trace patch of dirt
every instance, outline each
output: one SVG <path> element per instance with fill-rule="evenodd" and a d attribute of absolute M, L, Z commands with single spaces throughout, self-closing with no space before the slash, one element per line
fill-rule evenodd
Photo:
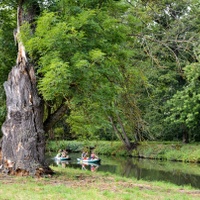
<path fill-rule="evenodd" d="M 196 190 L 174 189 L 166 189 L 158 186 L 154 186 L 150 184 L 143 184 L 135 183 L 131 181 L 125 181 L 119 180 L 121 181 L 116 180 L 112 177 L 93 176 L 79 175 L 70 180 L 61 180 L 55 179 L 53 178 L 48 181 L 47 184 L 52 184 L 54 185 L 63 184 L 69 187 L 74 188 L 97 188 L 101 191 L 109 190 L 115 192 L 119 192 L 124 189 L 136 187 L 140 189 L 141 190 L 150 190 L 154 191 L 163 190 L 163 191 L 168 190 L 168 192 L 178 192 L 187 194 L 193 196 L 200 197 L 200 190 Z"/>
<path fill-rule="evenodd" d="M 9 176 L 2 173 L 0 173 L 0 182 L 4 184 L 5 182 L 5 184 L 10 183 L 16 183 L 15 177 L 13 176 Z"/>

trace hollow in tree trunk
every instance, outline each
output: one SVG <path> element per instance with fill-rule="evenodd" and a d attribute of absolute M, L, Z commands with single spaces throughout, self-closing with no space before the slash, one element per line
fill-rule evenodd
<path fill-rule="evenodd" d="M 45 163 L 45 137 L 43 127 L 43 105 L 42 101 L 38 95 L 36 84 L 36 79 L 34 69 L 32 65 L 28 61 L 26 57 L 25 49 L 22 42 L 18 41 L 18 54 L 16 66 L 14 66 L 9 74 L 8 79 L 4 84 L 4 88 L 6 93 L 7 116 L 5 121 L 2 126 L 3 138 L 1 148 L 1 170 L 9 174 L 16 174 L 25 175 L 40 176 L 46 174 L 52 174 L 53 172 Z M 21 15 L 22 10 L 21 5 L 19 5 L 18 12 L 18 22 Z M 19 33 L 19 28 L 20 24 L 18 23 L 18 35 Z"/>

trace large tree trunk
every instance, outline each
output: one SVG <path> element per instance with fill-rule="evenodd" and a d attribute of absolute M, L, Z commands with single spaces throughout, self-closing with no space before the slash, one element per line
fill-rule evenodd
<path fill-rule="evenodd" d="M 2 149 L 2 160 L 3 168 L 6 172 L 10 173 L 14 173 L 25 172 L 26 174 L 35 175 L 39 173 L 46 173 L 47 166 L 45 166 L 45 140 L 43 128 L 43 114 L 42 103 L 37 93 L 35 80 L 33 67 L 27 63 L 21 62 L 13 68 L 9 75 L 8 81 L 4 83 L 4 87 L 6 92 L 7 100 L 7 117 L 2 127 L 3 136 Z"/>
<path fill-rule="evenodd" d="M 1 159 L 2 165 L 1 167 L 4 172 L 14 174 L 38 176 L 45 174 L 51 174 L 52 170 L 45 164 L 45 139 L 43 127 L 43 104 L 37 93 L 35 72 L 33 67 L 28 61 L 26 57 L 25 49 L 21 41 L 18 41 L 18 55 L 17 62 L 16 66 L 12 68 L 11 72 L 9 74 L 8 80 L 4 84 L 4 88 L 6 93 L 7 101 L 7 116 L 5 121 L 2 127 L 3 136 L 2 147 L 2 157 Z M 22 5 L 19 5 L 18 12 L 18 27 L 17 34 L 19 34 L 19 26 L 21 25 L 22 9 Z"/>

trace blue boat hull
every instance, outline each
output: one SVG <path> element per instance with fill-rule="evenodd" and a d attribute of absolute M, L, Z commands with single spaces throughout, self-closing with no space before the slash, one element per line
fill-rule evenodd
<path fill-rule="evenodd" d="M 55 159 L 61 161 L 70 160 L 72 158 L 68 157 L 67 158 L 65 157 L 55 157 Z"/>
<path fill-rule="evenodd" d="M 85 159 L 77 158 L 77 161 L 81 163 L 100 163 L 101 159 Z"/>

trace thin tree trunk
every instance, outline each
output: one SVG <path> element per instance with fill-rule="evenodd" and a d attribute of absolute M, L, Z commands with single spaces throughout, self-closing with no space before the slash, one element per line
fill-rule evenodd
<path fill-rule="evenodd" d="M 186 129 L 183 129 L 183 133 L 181 134 L 183 134 L 182 139 L 183 143 L 187 143 L 185 144 L 189 143 L 189 135 Z"/>
<path fill-rule="evenodd" d="M 45 139 L 43 127 L 43 105 L 42 101 L 38 95 L 36 84 L 36 79 L 34 70 L 33 66 L 29 63 L 25 53 L 25 49 L 21 41 L 18 41 L 18 54 L 16 66 L 14 66 L 9 74 L 8 79 L 4 84 L 4 88 L 6 93 L 7 101 L 6 100 L 7 110 L 7 116 L 5 121 L 2 126 L 3 137 L 2 146 L 2 168 L 3 172 L 14 174 L 38 176 L 45 174 L 50 174 L 54 172 L 45 164 Z M 20 26 L 22 23 L 22 5 L 23 1 L 20 1 L 21 3 L 18 8 L 18 20 L 17 35 L 20 31 Z"/>
<path fill-rule="evenodd" d="M 125 130 L 121 120 L 118 114 L 117 117 L 119 123 L 124 137 L 123 137 L 125 141 L 127 149 L 131 150 L 129 149 L 131 149 L 131 145 Z"/>
<path fill-rule="evenodd" d="M 111 116 L 108 117 L 111 123 L 115 133 L 116 133 L 116 134 L 126 147 L 127 147 L 126 141 L 124 139 L 122 135 L 115 125 Z"/>
<path fill-rule="evenodd" d="M 185 143 L 189 143 L 189 136 L 187 128 L 185 125 L 186 124 L 181 124 L 180 128 L 182 133 L 182 142 Z"/>

